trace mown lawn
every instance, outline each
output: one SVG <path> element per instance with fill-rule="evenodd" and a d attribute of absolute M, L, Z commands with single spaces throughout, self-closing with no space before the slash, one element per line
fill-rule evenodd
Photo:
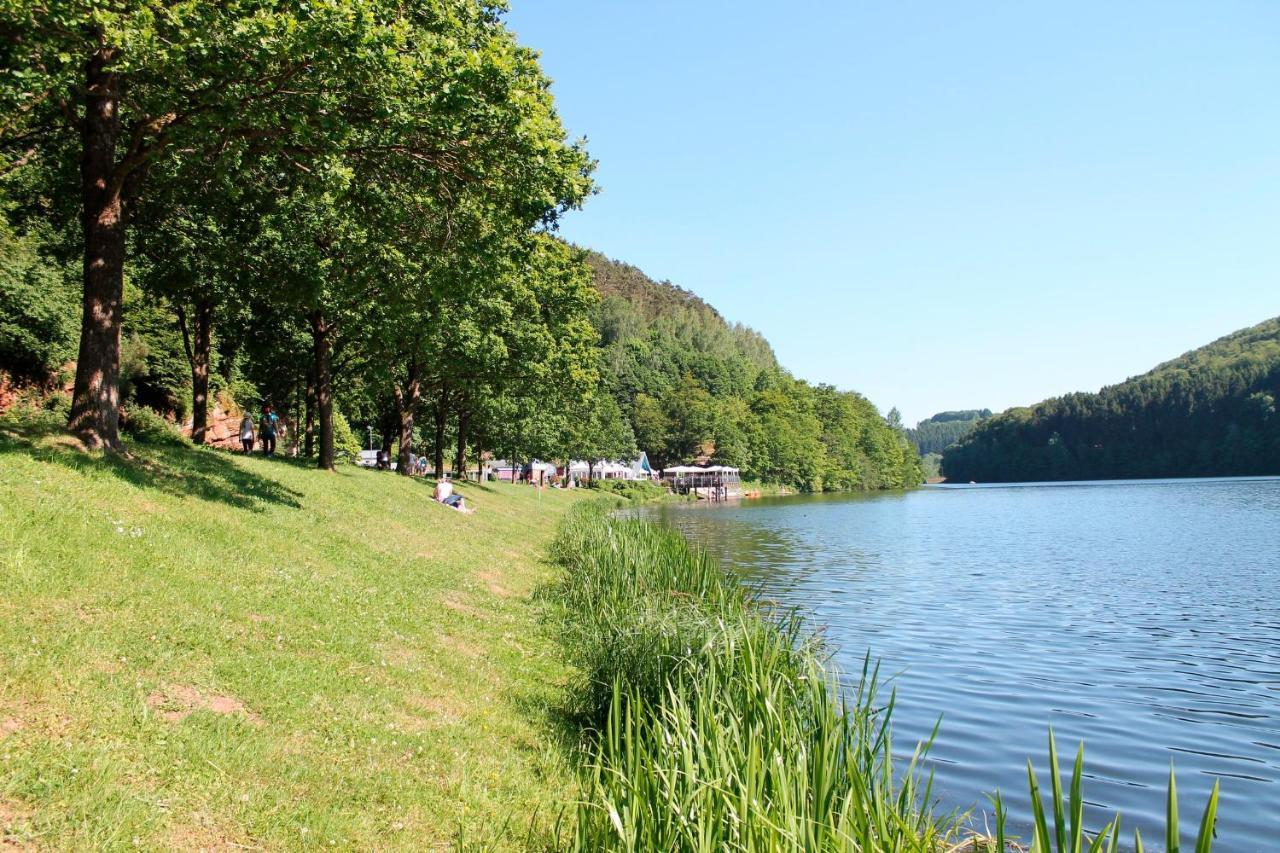
<path fill-rule="evenodd" d="M 430 503 L 430 484 L 348 467 L 330 475 L 288 460 L 251 458 L 175 445 L 133 447 L 127 459 L 84 453 L 68 438 L 10 420 L 0 420 L 0 842 L 47 848 L 439 848 L 463 842 L 522 846 L 534 813 L 543 832 L 553 824 L 573 787 L 573 773 L 555 742 L 554 708 L 566 673 L 539 619 L 529 594 L 550 572 L 541 555 L 574 494 L 494 484 L 461 488 L 477 511 L 469 517 Z"/>

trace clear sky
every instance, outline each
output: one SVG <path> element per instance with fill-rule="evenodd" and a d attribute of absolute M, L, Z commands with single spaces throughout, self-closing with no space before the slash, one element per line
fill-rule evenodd
<path fill-rule="evenodd" d="M 512 0 L 508 21 L 525 43 L 541 50 L 564 121 L 599 160 L 600 194 L 564 221 L 563 236 L 699 293 L 725 315 L 762 331 L 796 376 L 861 391 L 885 411 L 896 404 L 909 424 L 942 409 L 1014 406 L 1076 390 L 1097 390 L 1234 330 L 1280 314 L 1280 2 L 950 2 L 722 2 L 718 0 Z"/>

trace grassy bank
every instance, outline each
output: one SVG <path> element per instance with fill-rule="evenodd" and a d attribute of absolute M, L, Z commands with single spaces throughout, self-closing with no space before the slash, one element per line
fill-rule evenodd
<path fill-rule="evenodd" d="M 531 820 L 537 832 L 551 824 L 558 804 L 573 796 L 574 778 L 548 728 L 547 707 L 560 700 L 564 668 L 528 597 L 550 570 L 540 559 L 573 494 L 498 484 L 460 487 L 477 512 L 469 517 L 428 502 L 431 484 L 349 467 L 330 475 L 284 459 L 245 458 L 181 445 L 132 446 L 130 459 L 84 453 L 46 424 L 0 420 L 0 840 L 50 849 L 123 847 L 203 849 L 320 847 L 418 849 L 494 839 L 506 821 L 519 829 L 503 844 L 522 845 Z"/>
<path fill-rule="evenodd" d="M 791 613 L 767 611 L 705 553 L 694 549 L 674 530 L 637 520 L 613 518 L 602 504 L 582 504 L 572 511 L 554 548 L 565 573 L 550 590 L 561 638 L 576 675 L 570 694 L 570 711 L 583 730 L 582 797 L 577 809 L 573 847 L 578 850 L 900 851 L 904 853 L 1027 850 L 1037 853 L 1117 850 L 1121 834 L 1120 819 L 1085 829 L 1082 745 L 1064 778 L 1050 732 L 1048 781 L 1042 797 L 1039 778 L 1028 763 L 1028 783 L 1036 808 L 1022 848 L 1005 828 L 1005 814 L 997 792 L 992 837 L 976 836 L 964 815 L 934 813 L 928 779 L 917 772 L 919 753 L 908 767 L 893 766 L 891 740 L 892 697 L 881 695 L 874 668 L 867 664 L 852 696 L 835 681 L 820 646 Z M 1188 838 L 1182 835 L 1172 772 L 1163 849 L 1210 853 L 1216 817 L 1217 787 Z"/>
<path fill-rule="evenodd" d="M 550 594 L 558 606 L 560 632 L 578 676 L 572 710 L 587 732 L 583 803 L 578 807 L 574 845 L 579 850 L 942 850 L 959 836 L 954 824 L 933 815 L 915 773 L 895 776 L 890 759 L 889 714 L 876 706 L 875 673 L 865 672 L 855 699 L 845 705 L 816 647 L 793 617 L 761 611 L 708 555 L 692 550 L 677 533 L 657 525 L 611 518 L 597 504 L 576 509 L 557 543 L 556 553 L 566 572 Z"/>

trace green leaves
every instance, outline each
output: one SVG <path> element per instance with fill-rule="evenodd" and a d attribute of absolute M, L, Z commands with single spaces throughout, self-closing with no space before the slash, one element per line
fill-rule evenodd
<path fill-rule="evenodd" d="M 1049 734 L 1049 760 L 1051 779 L 1052 823 L 1048 820 L 1032 762 L 1027 763 L 1028 785 L 1032 802 L 1032 853 L 1111 853 L 1118 849 L 1121 821 L 1118 815 L 1099 829 L 1091 838 L 1086 835 L 1083 823 L 1083 742 L 1078 748 L 1071 776 L 1068 798 L 1063 798 L 1056 741 L 1051 728 Z M 1175 773 L 1171 765 L 1166 799 L 1165 850 L 1174 853 L 1180 850 L 1180 833 Z M 1195 853 L 1211 853 L 1219 792 L 1219 786 L 1216 780 L 1200 823 Z M 1004 851 L 1004 819 L 998 792 L 995 797 L 999 850 Z M 1134 850 L 1141 853 L 1144 848 L 1140 833 L 1135 829 Z"/>

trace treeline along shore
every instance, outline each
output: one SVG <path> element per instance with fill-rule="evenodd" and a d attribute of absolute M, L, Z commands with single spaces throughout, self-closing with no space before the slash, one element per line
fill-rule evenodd
<path fill-rule="evenodd" d="M 489 456 L 512 461 L 631 458 L 641 448 L 659 465 L 700 462 L 738 467 L 747 478 L 800 490 L 901 488 L 921 482 L 919 459 L 910 444 L 862 396 L 800 381 L 779 367 L 767 342 L 753 331 L 730 325 L 700 299 L 557 239 L 557 223 L 594 194 L 594 162 L 582 141 L 568 139 L 536 52 L 520 44 L 503 19 L 503 5 L 482 0 L 405 4 L 396 0 L 263 4 L 238 0 L 177 6 L 140 1 L 110 12 L 82 3 L 53 14 L 40 4 L 0 4 L 4 72 L 0 81 L 0 409 L 24 388 L 68 389 L 67 399 L 52 402 L 86 447 L 120 449 L 121 431 L 145 429 L 150 412 L 183 424 L 196 445 L 223 439 L 243 413 L 270 409 L 285 429 L 280 449 L 329 469 L 371 443 L 395 458 L 404 474 L 424 455 L 434 476 L 461 474 Z"/>

